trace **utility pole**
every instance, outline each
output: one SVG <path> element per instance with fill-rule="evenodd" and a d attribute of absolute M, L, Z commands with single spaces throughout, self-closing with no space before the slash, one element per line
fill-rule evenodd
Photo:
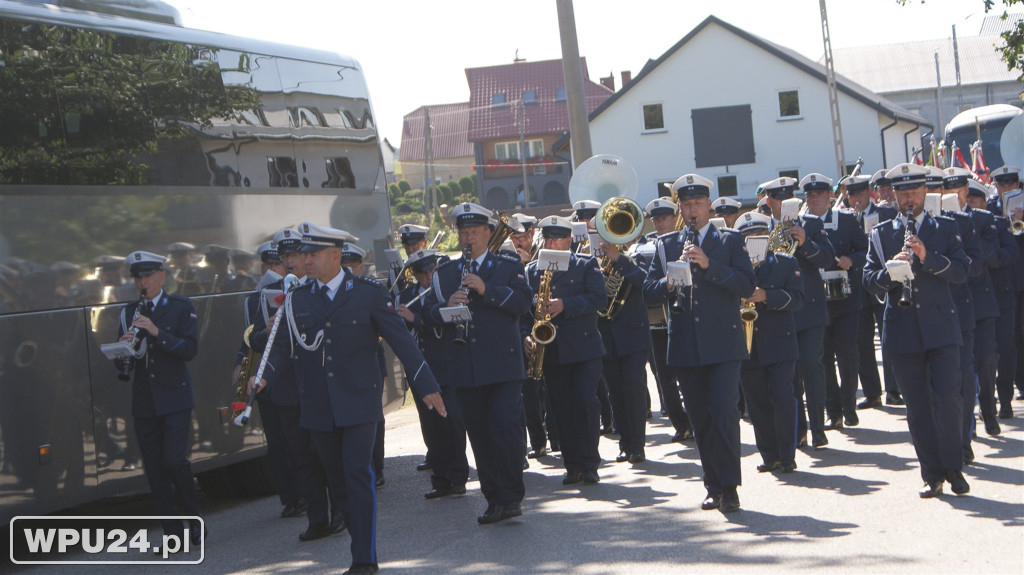
<path fill-rule="evenodd" d="M 827 17 L 825 0 L 819 0 L 821 23 L 823 38 L 827 85 L 829 96 L 836 166 L 837 170 L 837 178 L 841 178 L 846 175 L 845 160 L 845 153 L 839 107 L 838 91 L 835 74 L 829 27 Z"/>
<path fill-rule="evenodd" d="M 574 169 L 593 155 L 589 127 L 582 72 L 572 0 L 556 0 L 562 53 L 563 73 L 565 84 L 569 117 L 572 156 Z"/>
<path fill-rule="evenodd" d="M 434 192 L 432 138 L 432 129 L 429 114 L 429 108 L 424 106 L 424 186 L 423 190 L 424 206 L 428 215 L 436 202 L 433 196 Z"/>
<path fill-rule="evenodd" d="M 939 59 L 938 50 L 934 53 L 937 88 L 936 96 L 937 116 L 937 124 L 935 128 L 940 134 L 944 134 L 944 129 L 942 107 L 942 85 L 939 66 Z"/>
<path fill-rule="evenodd" d="M 520 159 L 522 174 L 524 200 L 523 205 L 524 208 L 530 205 L 529 191 L 527 177 L 527 168 L 526 164 L 527 152 L 527 148 L 525 140 L 525 103 L 523 99 L 519 99 L 517 108 L 518 116 Z"/>
<path fill-rule="evenodd" d="M 957 39 L 956 34 L 956 27 L 955 23 L 952 27 L 953 49 L 955 73 L 956 77 L 956 84 L 958 91 L 956 113 L 963 111 L 963 96 L 961 78 L 961 73 Z"/>

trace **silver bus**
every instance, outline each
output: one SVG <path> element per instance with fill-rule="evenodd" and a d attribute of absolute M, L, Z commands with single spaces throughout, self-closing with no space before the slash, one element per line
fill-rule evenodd
<path fill-rule="evenodd" d="M 280 228 L 310 221 L 351 231 L 368 254 L 368 269 L 386 269 L 385 249 L 391 247 L 391 219 L 379 140 L 363 74 L 357 61 L 341 55 L 182 28 L 175 10 L 159 2 L 95 2 L 87 0 L 0 1 L 0 516 L 4 524 L 14 515 L 45 513 L 146 487 L 131 427 L 130 388 L 100 352 L 100 345 L 115 340 L 120 306 L 139 297 L 118 260 L 136 248 L 166 254 L 172 244 L 195 246 L 195 251 L 180 250 L 166 289 L 193 297 L 200 325 L 199 354 L 190 364 L 195 396 L 191 458 L 202 488 L 213 495 L 268 493 L 272 488 L 265 462 L 266 447 L 260 424 L 243 428 L 230 424 L 231 376 L 245 324 L 242 304 L 261 272 L 249 253 Z M 381 402 L 395 408 L 405 396 L 396 358 L 387 350 L 389 373 Z"/>

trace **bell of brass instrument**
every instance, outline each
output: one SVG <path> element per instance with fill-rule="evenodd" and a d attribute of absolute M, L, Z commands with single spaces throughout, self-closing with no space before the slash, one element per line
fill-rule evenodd
<path fill-rule="evenodd" d="M 468 245 L 463 248 L 463 260 L 462 271 L 459 290 L 468 294 L 468 289 L 461 283 L 470 272 L 471 251 L 471 247 Z M 468 322 L 461 321 L 456 324 L 456 332 L 452 342 L 456 345 L 462 346 L 465 345 L 469 327 Z"/>
<path fill-rule="evenodd" d="M 493 254 L 499 253 L 504 242 L 515 233 L 521 233 L 525 232 L 525 228 L 515 219 L 499 211 L 494 212 L 497 225 L 487 245 L 487 250 Z"/>
<path fill-rule="evenodd" d="M 621 246 L 631 243 L 639 236 L 643 228 L 643 212 L 639 205 L 631 199 L 623 197 L 612 197 L 600 206 L 594 218 L 596 231 L 605 242 Z M 613 262 L 604 255 L 601 259 L 601 267 L 605 277 L 606 294 L 609 301 L 607 309 L 597 311 L 600 317 L 610 320 L 614 319 L 622 309 L 630 293 L 631 286 L 613 266 Z M 619 257 L 627 257 L 624 253 Z"/>
<path fill-rule="evenodd" d="M 901 296 L 898 305 L 904 308 L 909 308 L 914 306 L 912 280 L 907 280 L 903 282 Z M 913 207 L 908 207 L 906 214 L 907 222 L 904 239 L 905 243 L 910 239 L 910 237 L 916 235 L 916 222 L 913 216 Z M 910 251 L 905 246 L 904 251 Z"/>
<path fill-rule="evenodd" d="M 798 244 L 789 232 L 789 228 L 794 225 L 795 221 L 791 220 L 781 221 L 770 231 L 768 249 L 775 253 L 783 253 L 789 255 L 795 254 Z"/>
<path fill-rule="evenodd" d="M 1015 236 L 1019 236 L 1024 234 L 1024 220 L 1012 220 L 1010 225 L 1011 233 Z"/>
<path fill-rule="evenodd" d="M 752 346 L 754 327 L 754 323 L 758 317 L 758 313 L 755 308 L 756 304 L 746 300 L 740 311 L 740 316 L 743 323 L 746 345 L 748 354 L 752 351 Z"/>
<path fill-rule="evenodd" d="M 535 320 L 531 330 L 531 336 L 536 344 L 533 355 L 529 359 L 527 377 L 532 380 L 539 380 L 543 375 L 543 364 L 546 346 L 555 340 L 557 333 L 557 328 L 551 321 L 550 315 L 544 312 L 545 306 L 550 299 L 550 283 L 553 276 L 553 270 L 547 270 L 542 273 L 536 299 L 534 314 Z"/>

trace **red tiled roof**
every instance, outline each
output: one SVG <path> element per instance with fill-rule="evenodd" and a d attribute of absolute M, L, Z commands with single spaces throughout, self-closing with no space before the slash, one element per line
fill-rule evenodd
<path fill-rule="evenodd" d="M 431 135 L 434 159 L 439 159 L 474 156 L 473 144 L 467 138 L 469 119 L 469 103 L 461 103 L 423 106 L 404 117 L 399 161 L 422 161 L 424 157 L 424 110 L 428 110 L 432 128 Z"/>
<path fill-rule="evenodd" d="M 519 137 L 516 109 L 524 91 L 536 90 L 537 104 L 525 104 L 525 137 L 552 134 L 560 134 L 569 130 L 569 118 L 566 100 L 557 98 L 559 89 L 565 86 L 561 59 L 532 62 L 520 62 L 496 66 L 465 69 L 470 90 L 468 141 L 475 142 L 504 138 L 515 139 Z M 581 58 L 584 80 L 584 88 L 588 115 L 614 93 L 607 88 L 589 80 L 585 58 Z M 506 105 L 492 107 L 492 96 L 497 93 L 505 93 Z"/>

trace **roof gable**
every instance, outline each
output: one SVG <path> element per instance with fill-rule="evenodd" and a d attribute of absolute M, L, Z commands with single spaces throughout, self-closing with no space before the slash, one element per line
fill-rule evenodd
<path fill-rule="evenodd" d="M 473 145 L 467 138 L 469 119 L 469 102 L 423 106 L 404 117 L 402 137 L 400 149 L 400 161 L 422 161 L 424 157 L 424 114 L 428 110 L 431 126 L 431 139 L 434 159 L 465 157 L 474 155 Z"/>
<path fill-rule="evenodd" d="M 561 59 L 532 62 L 516 62 L 512 64 L 465 69 L 470 91 L 468 140 L 474 142 L 506 138 L 517 139 L 520 133 L 517 112 L 519 99 L 526 101 L 525 108 L 524 136 L 534 136 L 561 133 L 569 129 L 569 115 L 564 93 L 565 84 Z M 589 80 L 585 58 L 581 58 L 584 81 L 584 90 L 588 114 L 612 95 L 612 90 Z M 505 104 L 492 105 L 493 94 L 504 94 Z M 523 94 L 529 91 L 534 91 L 535 103 L 531 103 Z"/>
<path fill-rule="evenodd" d="M 639 74 L 591 113 L 589 117 L 591 122 L 621 97 L 712 24 L 717 25 L 725 30 L 754 45 L 823 82 L 827 81 L 825 67 L 792 50 L 759 37 L 725 22 L 714 16 L 709 16 L 664 53 L 656 59 L 648 61 Z M 928 120 L 872 92 L 866 88 L 848 79 L 837 74 L 836 81 L 838 89 L 843 93 L 887 116 L 930 127 Z"/>

